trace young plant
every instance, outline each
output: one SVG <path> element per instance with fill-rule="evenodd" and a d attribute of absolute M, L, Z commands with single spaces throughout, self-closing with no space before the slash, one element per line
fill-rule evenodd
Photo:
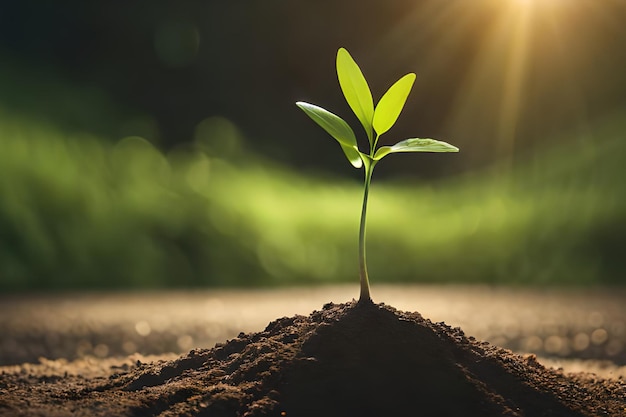
<path fill-rule="evenodd" d="M 346 49 L 340 48 L 337 53 L 336 66 L 339 83 L 345 99 L 365 130 L 369 144 L 369 153 L 364 153 L 359 150 L 354 132 L 342 118 L 318 106 L 304 102 L 296 103 L 308 116 L 338 141 L 350 163 L 357 169 L 364 167 L 365 173 L 364 194 L 361 214 L 359 234 L 360 296 L 359 303 L 372 303 L 366 261 L 366 243 L 365 232 L 367 205 L 370 185 L 374 167 L 382 158 L 391 153 L 408 152 L 459 152 L 458 148 L 445 142 L 432 139 L 409 138 L 399 142 L 392 146 L 383 146 L 377 149 L 378 140 L 382 134 L 386 132 L 394 125 L 402 110 L 416 77 L 414 73 L 406 74 L 390 87 L 375 107 L 369 86 L 360 68 Z"/>

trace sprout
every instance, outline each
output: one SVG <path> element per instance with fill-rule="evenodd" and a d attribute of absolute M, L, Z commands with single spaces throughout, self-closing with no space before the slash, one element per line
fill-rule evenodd
<path fill-rule="evenodd" d="M 346 49 L 340 48 L 337 54 L 336 66 L 339 83 L 345 99 L 365 130 L 369 144 L 369 153 L 364 153 L 359 150 L 356 137 L 351 127 L 340 117 L 318 106 L 304 102 L 296 103 L 308 116 L 338 141 L 350 163 L 356 168 L 365 167 L 364 194 L 361 215 L 359 234 L 360 295 L 359 303 L 372 303 L 366 262 L 366 247 L 365 230 L 368 196 L 373 170 L 377 163 L 388 154 L 403 152 L 459 152 L 458 148 L 445 142 L 432 139 L 411 138 L 399 142 L 392 146 L 383 146 L 377 149 L 378 138 L 394 125 L 402 110 L 416 78 L 413 72 L 402 77 L 391 86 L 375 106 L 368 84 L 360 68 Z"/>

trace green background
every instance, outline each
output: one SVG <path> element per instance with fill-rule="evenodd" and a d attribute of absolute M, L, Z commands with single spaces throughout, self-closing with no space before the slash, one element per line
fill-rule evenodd
<path fill-rule="evenodd" d="M 407 72 L 417 72 L 417 82 L 396 127 L 383 137 L 383 146 L 410 137 L 434 137 L 461 147 L 459 155 L 390 155 L 377 169 L 372 186 L 368 224 L 368 260 L 371 282 L 476 282 L 528 284 L 623 285 L 626 242 L 626 191 L 624 184 L 626 97 L 625 3 L 618 1 L 537 2 L 481 0 L 477 1 L 366 1 L 358 3 L 322 1 L 314 4 L 287 1 L 197 2 L 137 1 L 130 6 L 98 2 L 16 2 L 0 10 L 0 289 L 5 292 L 56 289 L 300 285 L 314 283 L 357 282 L 357 238 L 363 173 L 350 167 L 336 143 L 294 106 L 296 100 L 312 101 L 346 118 L 364 141 L 358 122 L 342 99 L 333 64 L 338 46 L 347 47 L 365 72 L 376 101 L 391 83 Z"/>

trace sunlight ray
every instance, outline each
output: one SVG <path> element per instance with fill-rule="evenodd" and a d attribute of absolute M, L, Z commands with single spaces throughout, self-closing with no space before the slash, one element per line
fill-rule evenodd
<path fill-rule="evenodd" d="M 510 157 L 513 153 L 517 125 L 523 98 L 524 81 L 529 57 L 529 47 L 530 15 L 532 11 L 531 7 L 526 7 L 521 10 L 519 15 L 506 17 L 504 24 L 511 27 L 510 43 L 504 65 L 504 82 L 501 101 L 501 112 L 498 121 L 497 133 L 499 138 L 498 147 L 498 153 L 510 163 Z"/>
<path fill-rule="evenodd" d="M 430 121 L 430 128 L 439 128 L 433 134 L 444 137 L 464 138 L 479 151 L 465 153 L 464 157 L 470 165 L 480 160 L 513 158 L 516 149 L 532 149 L 542 143 L 542 137 L 552 137 L 565 129 L 585 130 L 591 119 L 599 115 L 598 97 L 604 92 L 594 90 L 615 75 L 611 71 L 622 55 L 609 53 L 600 46 L 613 42 L 625 35 L 626 27 L 619 24 L 620 9 L 618 0 L 607 0 L 601 4 L 594 0 L 478 0 L 471 2 L 452 0 L 446 2 L 426 0 L 404 10 L 396 10 L 397 21 L 372 47 L 371 52 L 365 56 L 365 67 L 374 71 L 373 78 L 397 77 L 401 74 L 401 66 L 417 73 L 415 104 L 420 105 L 420 113 L 415 115 Z M 368 60 L 367 55 L 374 56 L 386 64 L 382 66 Z M 607 9 L 606 4 L 616 6 Z M 435 97 L 434 91 L 442 92 Z"/>

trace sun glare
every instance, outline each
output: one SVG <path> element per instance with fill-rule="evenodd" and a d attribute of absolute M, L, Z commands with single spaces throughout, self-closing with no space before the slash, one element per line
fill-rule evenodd
<path fill-rule="evenodd" d="M 602 20 L 606 18 L 606 13 L 590 1 L 566 0 L 488 0 L 478 3 L 484 6 L 482 13 L 457 6 L 452 29 L 456 32 L 456 39 L 446 39 L 447 44 L 453 42 L 471 44 L 473 52 L 465 63 L 467 68 L 449 116 L 449 126 L 458 126 L 459 131 L 450 130 L 451 134 L 463 136 L 469 127 L 476 127 L 475 131 L 488 132 L 497 140 L 489 149 L 503 159 L 512 155 L 522 127 L 527 128 L 525 116 L 531 115 L 534 119 L 547 119 L 550 112 L 564 111 L 573 114 L 578 113 L 577 120 L 586 120 L 585 105 L 579 85 L 581 62 L 589 62 L 585 56 L 594 52 L 590 49 L 585 50 L 579 41 L 585 41 L 589 36 L 602 31 Z M 463 20 L 472 18 L 472 12 L 480 23 L 472 25 Z M 541 101 L 542 96 L 550 97 L 553 102 Z M 557 102 L 564 109 L 555 109 Z M 587 32 L 580 32 L 582 25 Z M 464 41 L 462 36 L 470 40 Z M 545 111 L 539 107 L 545 106 Z"/>
<path fill-rule="evenodd" d="M 570 3 L 577 1 L 575 0 L 508 0 L 509 3 L 514 6 L 525 8 L 553 9 L 567 5 L 568 1 Z M 502 3 L 506 3 L 506 1 L 501 1 Z"/>
<path fill-rule="evenodd" d="M 450 138 L 467 138 L 477 150 L 475 158 L 482 159 L 484 154 L 505 161 L 515 154 L 518 142 L 528 145 L 531 137 L 538 141 L 547 136 L 555 136 L 572 126 L 583 129 L 593 115 L 590 109 L 596 99 L 592 74 L 602 71 L 602 63 L 611 64 L 619 58 L 610 55 L 602 45 L 614 45 L 626 32 L 621 20 L 621 0 L 456 0 L 444 1 L 431 0 L 415 3 L 410 10 L 402 10 L 395 25 L 377 44 L 373 56 L 382 57 L 391 67 L 413 65 L 418 76 L 416 86 L 417 92 L 441 91 L 448 95 L 441 98 L 435 96 L 423 97 L 423 117 L 435 117 L 444 130 L 437 133 Z M 442 83 L 435 88 L 425 88 L 428 83 Z M 426 100 L 439 106 L 431 110 Z M 465 157 L 472 159 L 471 151 L 466 151 Z"/>

